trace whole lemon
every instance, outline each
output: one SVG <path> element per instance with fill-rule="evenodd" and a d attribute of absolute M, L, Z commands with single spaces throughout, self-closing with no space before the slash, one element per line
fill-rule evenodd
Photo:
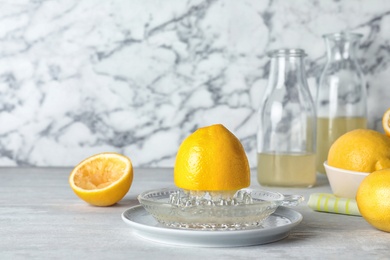
<path fill-rule="evenodd" d="M 217 124 L 198 129 L 184 140 L 180 146 L 177 154 L 174 169 L 174 181 L 176 186 L 185 190 L 202 191 L 233 191 L 250 186 L 250 170 L 248 160 L 244 149 L 237 137 L 221 124 Z"/>
<path fill-rule="evenodd" d="M 383 231 L 390 232 L 390 169 L 384 169 L 382 170 L 373 172 L 363 179 L 358 189 L 356 197 L 356 201 L 360 212 L 363 218 L 370 224 L 378 229 Z"/>
<path fill-rule="evenodd" d="M 386 168 L 390 168 L 390 138 L 379 132 L 368 129 L 357 129 L 346 133 L 337 139 L 332 145 L 329 150 L 328 157 L 328 164 L 331 166 L 343 169 L 362 172 L 366 172 L 370 173 L 374 171 Z"/>

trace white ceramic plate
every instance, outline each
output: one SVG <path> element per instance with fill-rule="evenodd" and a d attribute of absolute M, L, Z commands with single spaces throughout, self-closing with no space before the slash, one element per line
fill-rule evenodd
<path fill-rule="evenodd" d="M 252 229 L 240 230 L 214 231 L 192 230 L 178 229 L 166 227 L 160 224 L 140 205 L 128 209 L 122 214 L 122 218 L 132 229 L 135 234 L 145 239 L 162 243 L 187 246 L 204 247 L 221 247 L 246 246 L 264 244 L 274 242 L 286 238 L 289 234 L 291 229 L 299 224 L 302 220 L 302 215 L 295 211 L 281 206 L 270 216 L 265 220 L 262 227 Z"/>

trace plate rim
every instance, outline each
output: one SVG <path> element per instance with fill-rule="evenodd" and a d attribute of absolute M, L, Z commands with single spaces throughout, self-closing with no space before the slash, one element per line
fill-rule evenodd
<path fill-rule="evenodd" d="M 142 205 L 137 205 L 129 208 L 124 211 L 121 216 L 123 221 L 132 228 L 135 234 L 147 240 L 167 244 L 202 247 L 213 247 L 236 246 L 244 246 L 264 244 L 278 241 L 287 237 L 292 229 L 300 223 L 303 219 L 303 217 L 301 213 L 287 207 L 279 206 L 272 215 L 275 215 L 288 218 L 291 222 L 280 226 L 255 228 L 235 230 L 190 230 L 159 226 L 154 226 L 145 224 L 129 219 L 126 215 L 130 214 L 131 211 L 143 211 L 150 216 L 150 214 L 146 211 Z M 182 241 L 178 243 L 171 242 L 169 238 L 163 241 L 163 240 L 155 238 L 154 239 L 144 233 L 151 234 L 156 233 L 164 233 L 168 236 L 178 236 L 188 238 L 194 238 L 194 239 L 205 236 L 208 238 L 212 238 L 229 235 L 235 237 L 242 235 L 249 236 L 250 239 L 259 238 L 258 242 L 227 243 L 226 245 L 217 242 L 205 244 L 199 243 L 189 243 L 185 241 Z M 267 236 L 273 238 L 261 243 L 260 238 L 267 237 L 266 233 L 272 233 Z M 158 224 L 157 220 L 154 221 Z"/>

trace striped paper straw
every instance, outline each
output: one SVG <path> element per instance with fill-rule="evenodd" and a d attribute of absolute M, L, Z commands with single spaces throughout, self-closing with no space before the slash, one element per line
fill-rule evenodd
<path fill-rule="evenodd" d="M 337 197 L 333 194 L 321 193 L 315 193 L 310 195 L 308 203 L 308 206 L 314 210 L 317 211 L 333 213 L 349 215 L 361 216 L 361 215 L 358 209 L 357 204 L 355 199 L 343 198 Z"/>

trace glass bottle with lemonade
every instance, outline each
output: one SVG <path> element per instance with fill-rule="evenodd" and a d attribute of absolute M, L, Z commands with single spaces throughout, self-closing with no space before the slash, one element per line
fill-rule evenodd
<path fill-rule="evenodd" d="M 353 33 L 336 33 L 334 34 L 328 34 L 323 36 L 326 44 L 327 52 L 327 61 L 320 78 L 316 101 L 317 115 L 317 154 L 316 167 L 318 172 L 325 173 L 323 163 L 326 161 L 329 149 L 335 140 L 345 133 L 355 129 L 367 127 L 367 110 L 366 89 L 364 76 L 356 56 L 357 49 L 362 35 Z"/>
<path fill-rule="evenodd" d="M 316 181 L 315 156 L 316 156 L 316 117 L 315 106 L 308 87 L 305 74 L 304 63 L 305 52 L 300 49 L 280 49 L 267 53 L 271 60 L 270 73 L 267 88 L 258 116 L 257 147 L 257 173 L 258 181 L 261 185 L 266 186 L 303 187 L 310 187 L 314 185 Z"/>

